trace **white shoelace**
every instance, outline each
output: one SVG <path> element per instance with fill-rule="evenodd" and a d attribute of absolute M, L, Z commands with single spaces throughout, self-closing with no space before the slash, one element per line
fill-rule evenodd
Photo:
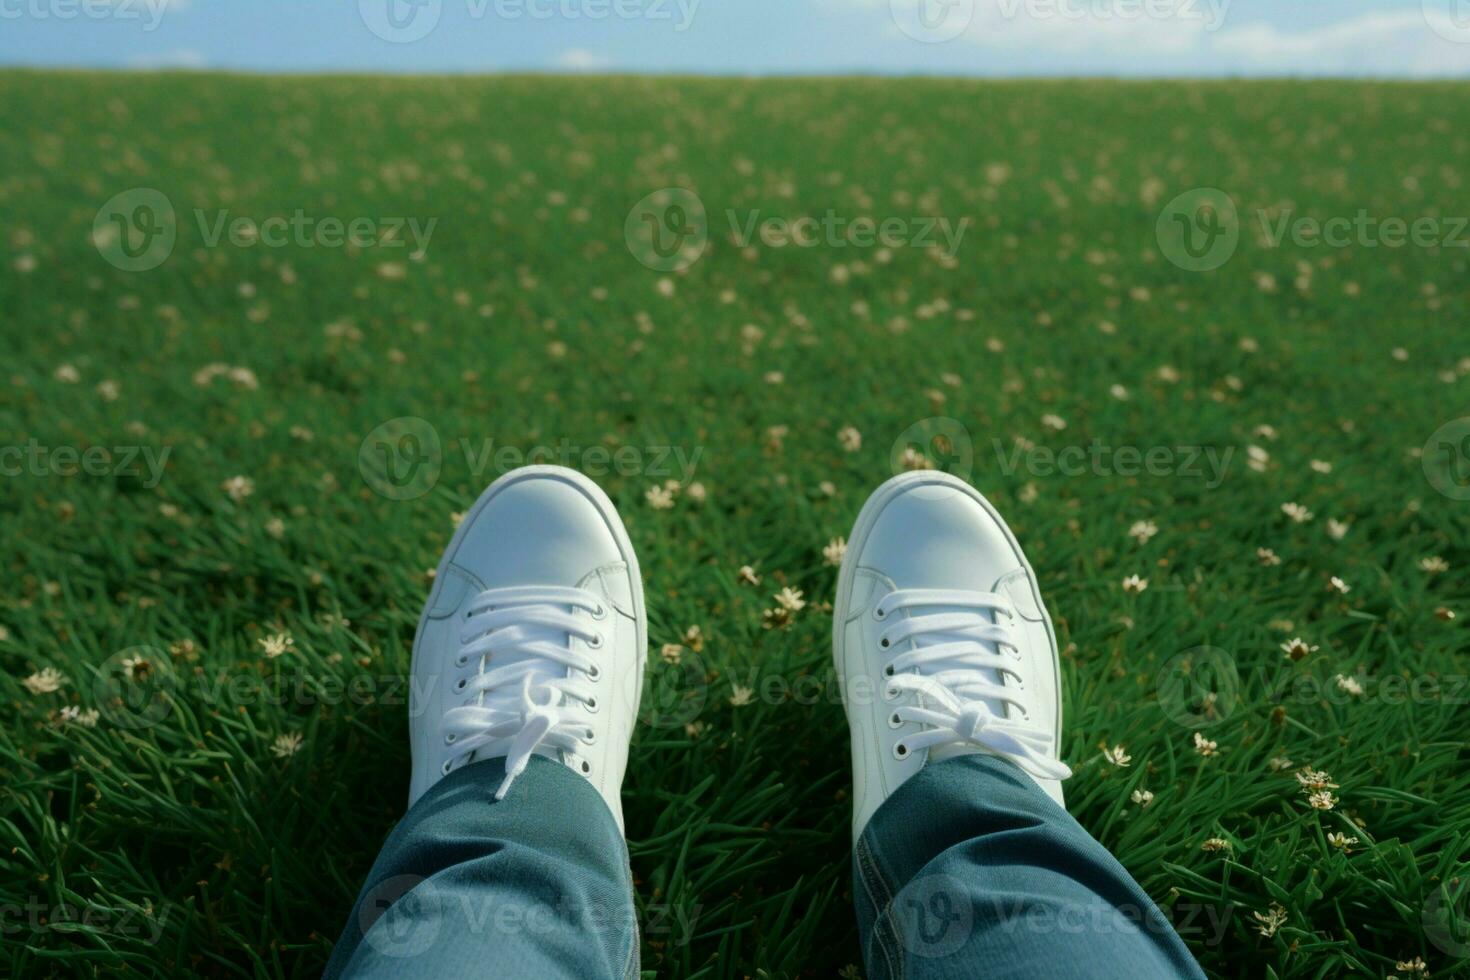
<path fill-rule="evenodd" d="M 479 672 L 455 686 L 470 702 L 444 712 L 445 743 L 454 747 L 444 772 L 474 759 L 505 755 L 506 773 L 494 797 L 502 800 L 537 748 L 544 746 L 575 754 L 579 747 L 592 744 L 596 734 L 582 715 L 600 710 L 590 682 L 599 676 L 599 666 L 569 642 L 575 636 L 597 650 L 604 642 L 603 634 L 586 619 L 601 620 L 608 612 L 601 599 L 582 589 L 548 586 L 497 588 L 478 593 L 469 606 L 460 633 L 461 650 L 456 665 L 462 668 L 478 658 Z"/>
<path fill-rule="evenodd" d="M 1019 650 L 1010 628 L 990 621 L 988 611 L 1011 611 L 1011 603 L 1000 594 L 936 589 L 913 589 L 894 591 L 880 600 L 874 615 L 883 621 L 899 610 L 914 610 L 896 620 L 881 634 L 880 645 L 890 651 L 909 645 L 885 664 L 886 696 L 890 701 L 908 691 L 923 702 L 899 705 L 890 716 L 890 722 L 915 722 L 928 727 L 895 743 L 895 754 L 904 759 L 912 751 L 974 745 L 1013 762 L 1038 779 L 1064 779 L 1072 775 L 1069 767 L 1050 756 L 1054 734 L 1028 719 L 1025 704 L 1016 697 L 1024 689 Z M 1006 705 L 1014 705 L 1023 714 L 1020 719 L 1008 718 Z M 1005 673 L 1015 678 L 1016 687 L 1002 683 Z"/>

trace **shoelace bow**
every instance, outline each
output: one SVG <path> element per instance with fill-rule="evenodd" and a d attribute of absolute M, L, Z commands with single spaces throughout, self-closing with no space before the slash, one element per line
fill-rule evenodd
<path fill-rule="evenodd" d="M 880 601 L 874 613 L 883 621 L 897 611 L 919 607 L 942 607 L 944 611 L 910 614 L 897 620 L 883 632 L 880 643 L 890 651 L 912 640 L 908 649 L 893 656 L 884 669 L 888 691 L 920 696 L 896 708 L 892 716 L 901 722 L 915 722 L 927 727 L 903 738 L 894 748 L 902 757 L 913 751 L 951 745 L 974 745 L 1011 761 L 1038 778 L 1064 779 L 1072 775 L 1069 767 L 1050 756 L 1054 734 L 1024 717 L 1025 706 L 1016 695 L 1025 688 L 1016 657 L 1006 651 L 1020 652 L 1010 629 L 987 619 L 986 612 L 1010 610 L 1012 604 L 999 594 L 935 589 L 913 589 L 891 592 Z M 1015 705 L 1024 715 L 1021 719 L 1007 718 L 991 706 Z M 1014 688 L 1000 682 L 1006 673 L 1017 679 Z"/>
<path fill-rule="evenodd" d="M 502 800 L 516 778 L 524 771 L 532 754 L 541 746 L 572 752 L 594 740 L 594 732 L 578 715 L 599 710 L 590 681 L 598 678 L 600 667 L 585 654 L 573 649 L 567 638 L 576 636 L 596 648 L 603 643 L 602 634 L 580 613 L 590 613 L 595 620 L 607 615 L 602 599 L 584 590 L 547 585 L 486 590 L 475 596 L 468 609 L 460 633 L 459 667 L 478 659 L 480 671 L 454 688 L 471 702 L 444 712 L 445 743 L 454 746 L 444 772 L 480 754 L 484 759 L 504 754 L 507 772 L 494 797 Z"/>

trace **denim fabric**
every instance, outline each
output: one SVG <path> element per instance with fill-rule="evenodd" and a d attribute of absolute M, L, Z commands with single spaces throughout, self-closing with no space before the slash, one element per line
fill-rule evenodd
<path fill-rule="evenodd" d="M 602 798 L 584 778 L 557 763 L 534 756 L 502 802 L 493 798 L 504 774 L 503 759 L 486 760 L 453 771 L 423 796 L 391 833 L 364 886 L 326 969 L 325 977 L 526 978 L 637 978 L 638 940 L 626 844 Z"/>
<path fill-rule="evenodd" d="M 854 892 L 868 980 L 1006 978 L 1200 978 L 1205 976 L 1168 921 L 1117 860 L 1017 767 L 997 758 L 979 753 L 930 764 L 901 786 L 878 808 L 854 849 Z"/>

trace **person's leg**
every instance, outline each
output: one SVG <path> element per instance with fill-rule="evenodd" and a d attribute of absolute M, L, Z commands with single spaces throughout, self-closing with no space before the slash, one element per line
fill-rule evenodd
<path fill-rule="evenodd" d="M 408 814 L 392 833 L 367 882 L 328 966 L 327 976 L 455 977 L 628 978 L 638 974 L 638 940 L 619 796 L 642 685 L 647 639 L 643 592 L 635 554 L 611 502 L 590 480 L 564 468 L 537 466 L 519 469 L 494 482 L 463 518 L 439 565 L 414 644 L 409 727 L 412 761 Z"/>
<path fill-rule="evenodd" d="M 1062 721 L 1059 662 L 1054 632 L 1032 571 L 1010 529 L 977 490 L 946 474 L 929 471 L 900 475 L 879 488 L 865 505 L 848 540 L 834 605 L 834 656 L 851 730 L 854 783 L 854 892 L 869 978 L 1027 978 L 1202 977 L 1202 972 L 1157 908 L 1121 866 L 1063 809 L 1062 781 L 1072 774 L 1058 757 Z"/>
<path fill-rule="evenodd" d="M 902 785 L 877 810 L 854 847 L 854 892 L 868 978 L 1027 978 L 1204 977 L 1171 924 L 1120 864 L 1028 776 L 1009 762 L 986 755 L 968 755 L 929 765 Z"/>
<path fill-rule="evenodd" d="M 535 756 L 504 800 L 493 798 L 505 775 L 503 758 L 478 762 L 453 771 L 420 798 L 388 838 L 358 898 L 324 975 L 328 977 L 451 977 L 630 978 L 638 975 L 637 936 L 626 845 L 610 811 L 586 779 L 560 764 Z"/>

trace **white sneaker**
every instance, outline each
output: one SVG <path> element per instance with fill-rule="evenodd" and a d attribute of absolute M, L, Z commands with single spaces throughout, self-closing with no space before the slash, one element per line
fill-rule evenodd
<path fill-rule="evenodd" d="M 626 532 L 609 498 L 584 475 L 560 467 L 535 466 L 514 470 L 492 483 L 462 521 L 442 558 L 415 640 L 410 701 L 412 772 L 409 806 L 453 769 L 474 761 L 504 756 L 507 772 L 495 795 L 503 799 L 534 753 L 558 761 L 590 780 L 623 828 L 620 791 L 642 686 L 646 649 L 646 618 L 638 564 Z"/>
<path fill-rule="evenodd" d="M 1014 762 L 1062 805 L 1061 781 L 1072 773 L 1058 758 L 1061 718 L 1059 660 L 1052 623 L 1041 601 L 1034 574 L 1009 528 L 979 492 L 957 478 L 938 471 L 915 471 L 889 479 L 866 502 L 851 533 L 839 575 L 834 613 L 834 657 L 850 726 L 854 785 L 853 837 L 857 838 L 880 803 L 929 762 L 982 751 Z"/>

